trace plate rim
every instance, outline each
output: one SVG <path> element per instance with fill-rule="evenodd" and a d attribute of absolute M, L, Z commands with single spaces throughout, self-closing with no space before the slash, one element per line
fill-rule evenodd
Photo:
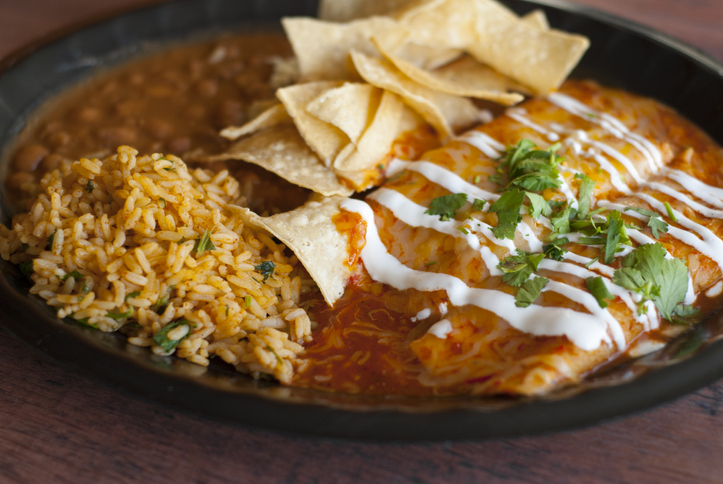
<path fill-rule="evenodd" d="M 171 374 L 141 363 L 129 354 L 118 351 L 110 352 L 96 341 L 83 334 L 83 330 L 68 325 L 56 319 L 47 332 L 61 334 L 77 345 L 88 349 L 99 358 L 114 360 L 116 364 L 130 364 L 133 373 L 152 374 L 154 381 L 172 381 L 172 389 L 152 389 L 118 373 L 111 375 L 108 369 L 89 368 L 43 340 L 23 333 L 2 318 L 0 325 L 15 337 L 48 355 L 63 366 L 72 368 L 100 382 L 138 397 L 208 418 L 290 434 L 353 440 L 426 442 L 448 440 L 476 440 L 538 434 L 568 430 L 588 426 L 667 403 L 716 380 L 723 376 L 723 341 L 713 342 L 688 359 L 643 375 L 633 381 L 610 387 L 591 389 L 567 399 L 555 401 L 535 400 L 494 412 L 505 421 L 519 419 L 530 426 L 515 430 L 494 425 L 492 421 L 480 428 L 479 419 L 485 412 L 472 408 L 444 409 L 420 414 L 392 406 L 364 410 L 277 399 L 250 393 L 234 393 L 233 398 L 240 394 L 247 404 L 263 414 L 260 419 L 234 418 L 227 412 L 210 412 L 198 401 L 179 402 L 178 393 L 188 397 L 200 388 L 211 393 L 232 394 L 176 374 Z M 582 16 L 642 36 L 679 53 L 723 79 L 723 64 L 701 50 L 671 36 L 633 21 L 590 7 L 562 0 L 516 0 L 532 7 L 547 7 Z M 15 50 L 0 60 L 0 77 L 15 65 L 38 51 L 75 33 L 143 11 L 159 11 L 189 1 L 177 0 L 163 3 L 150 2 L 93 16 L 54 31 Z M 3 276 L 0 280 L 0 303 L 11 302 L 20 303 L 11 308 L 11 313 L 38 314 L 40 319 L 51 319 L 40 313 L 29 296 L 12 290 Z M 606 397 L 618 398 L 630 385 L 652 389 L 646 397 L 611 404 Z M 356 423 L 351 429 L 341 430 L 333 426 L 313 427 L 327 418 L 341 422 L 361 416 L 365 421 Z M 528 413 L 531 405 L 555 422 L 551 424 L 524 421 L 524 413 Z M 289 411 L 290 405 L 303 421 L 296 424 L 292 419 L 274 420 L 271 413 Z M 570 412 L 570 404 L 587 408 L 584 412 Z M 685 382 L 673 386 L 662 384 L 669 379 Z M 695 378 L 680 378 L 691 375 L 691 369 L 702 367 L 708 371 L 693 371 Z M 418 423 L 422 422 L 436 428 L 432 433 Z M 451 424 L 455 424 L 445 432 L 437 430 Z"/>

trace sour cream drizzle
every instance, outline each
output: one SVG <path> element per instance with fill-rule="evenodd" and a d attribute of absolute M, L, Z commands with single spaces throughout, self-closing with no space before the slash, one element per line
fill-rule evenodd
<path fill-rule="evenodd" d="M 485 133 L 475 130 L 471 130 L 457 138 L 458 140 L 466 143 L 476 148 L 488 157 L 492 159 L 498 159 L 505 150 L 505 146 L 495 140 Z"/>
<path fill-rule="evenodd" d="M 592 351 L 604 343 L 610 343 L 606 322 L 598 316 L 558 307 L 546 307 L 533 304 L 526 308 L 515 307 L 515 297 L 500 291 L 469 287 L 456 277 L 445 274 L 413 270 L 404 265 L 389 253 L 380 238 L 374 220 L 374 214 L 370 206 L 361 200 L 347 199 L 341 203 L 341 208 L 361 215 L 367 224 L 366 243 L 360 254 L 366 269 L 374 280 L 385 283 L 402 290 L 413 289 L 428 292 L 440 290 L 445 291 L 451 303 L 456 306 L 473 305 L 499 315 L 503 314 L 506 321 L 515 328 L 530 334 L 544 336 L 565 336 L 574 344 L 584 350 Z"/>
<path fill-rule="evenodd" d="M 649 166 L 652 171 L 656 172 L 664 166 L 662 154 L 658 148 L 651 142 L 644 137 L 632 132 L 619 120 L 610 115 L 595 110 L 589 107 L 577 100 L 569 96 L 556 92 L 548 95 L 548 100 L 562 109 L 571 113 L 601 127 L 617 138 L 624 140 L 636 148 L 645 158 L 648 162 Z"/>
<path fill-rule="evenodd" d="M 472 233 L 465 234 L 460 230 L 463 226 L 472 227 L 473 232 L 482 232 L 490 241 L 494 236 L 491 231 L 491 226 L 480 221 L 474 220 L 459 222 L 455 220 L 443 221 L 437 216 L 426 214 L 426 208 L 413 202 L 395 190 L 381 188 L 368 197 L 376 201 L 391 211 L 395 217 L 408 225 L 415 227 L 425 227 L 455 237 L 464 239 L 471 248 L 479 252 L 491 275 L 501 275 L 502 273 L 497 267 L 499 260 L 488 247 L 481 244 L 477 236 Z M 512 240 L 504 244 L 510 251 L 514 251 L 514 244 Z"/>
<path fill-rule="evenodd" d="M 718 187 L 714 187 L 706 184 L 682 171 L 670 168 L 666 168 L 664 172 L 666 177 L 678 183 L 698 198 L 719 208 L 723 208 L 723 189 Z"/>
<path fill-rule="evenodd" d="M 543 135 L 551 142 L 556 142 L 560 140 L 559 134 L 553 131 L 547 129 L 532 121 L 526 117 L 527 111 L 523 108 L 508 108 L 505 113 L 507 116 Z"/>
<path fill-rule="evenodd" d="M 516 328 L 535 335 L 565 335 L 575 344 L 584 349 L 593 349 L 610 340 L 605 328 L 609 328 L 613 340 L 620 349 L 625 345 L 624 333 L 618 321 L 605 309 L 601 308 L 590 293 L 558 281 L 549 281 L 544 290 L 558 293 L 583 305 L 592 315 L 565 309 L 530 305 L 535 311 L 522 310 L 514 305 L 514 297 L 500 291 L 470 288 L 457 278 L 446 274 L 430 273 L 409 269 L 389 254 L 379 238 L 371 209 L 366 203 L 356 200 L 346 200 L 341 208 L 358 213 L 368 222 L 368 241 L 360 256 L 373 279 L 402 289 L 445 290 L 453 305 L 471 304 L 501 314 Z M 564 140 L 575 154 L 591 157 L 609 174 L 612 185 L 622 193 L 640 198 L 662 214 L 667 214 L 663 203 L 646 193 L 633 193 L 621 178 L 618 171 L 602 153 L 619 162 L 637 183 L 670 196 L 708 217 L 723 219 L 723 211 L 704 206 L 681 192 L 661 183 L 644 181 L 630 159 L 607 144 L 592 139 L 583 130 L 567 130 L 556 124 L 549 130 L 526 118 L 524 109 L 514 108 L 507 111 L 508 116 L 544 135 L 551 141 L 559 140 L 558 133 L 571 135 Z M 489 225 L 477 220 L 441 222 L 438 217 L 425 214 L 426 209 L 393 190 L 381 189 L 369 196 L 392 211 L 395 217 L 411 226 L 429 228 L 465 240 L 471 248 L 478 250 L 491 274 L 500 276 L 498 257 L 482 244 L 474 233 L 480 233 L 488 240 L 511 251 L 515 248 L 512 241 L 495 237 Z M 563 109 L 600 126 L 614 136 L 627 142 L 640 152 L 654 172 L 663 167 L 662 153 L 655 145 L 640 135 L 633 133 L 620 121 L 609 115 L 594 110 L 574 99 L 554 92 L 547 99 Z M 427 161 L 410 162 L 394 159 L 387 169 L 388 176 L 405 169 L 417 172 L 453 193 L 466 193 L 469 199 L 497 200 L 500 196 L 469 183 L 445 168 Z M 613 268 L 569 251 L 563 257 L 579 264 L 585 264 L 601 273 L 605 285 L 613 295 L 620 297 L 646 331 L 657 328 L 659 324 L 654 305 L 646 302 L 647 312 L 638 316 L 636 303 L 640 301 L 640 296 L 612 283 Z M 682 226 L 702 237 L 669 225 L 669 234 L 714 260 L 723 272 L 723 242 L 711 231 L 674 210 L 674 214 Z M 723 209 L 723 189 L 707 185 L 681 171 L 665 168 L 665 175 L 702 200 Z M 506 148 L 484 132 L 471 131 L 456 139 L 474 146 L 489 158 L 499 158 Z M 538 268 L 574 275 L 581 278 L 596 277 L 595 273 L 575 264 L 544 259 Z M 541 251 L 543 245 L 526 223 L 520 222 L 518 229 L 533 253 Z M 649 244 L 657 241 L 631 228 L 628 232 L 631 239 L 640 244 Z M 578 203 L 561 174 L 561 191 L 572 205 Z M 689 305 L 696 299 L 691 280 L 688 276 L 688 288 L 684 303 Z M 625 211 L 626 206 L 602 200 L 598 205 Z M 569 319 L 570 313 L 584 317 L 577 326 Z M 551 225 L 548 219 L 540 217 L 539 223 L 547 227 Z M 635 212 L 625 213 L 640 219 L 648 218 Z M 570 241 L 576 241 L 580 234 L 567 234 Z M 633 247 L 625 247 L 618 255 L 626 255 Z M 465 234 L 458 229 L 464 226 L 473 233 Z M 592 332 L 586 335 L 581 332 L 581 325 Z M 524 315 L 539 312 L 540 316 L 526 317 Z M 592 147 L 584 151 L 582 143 Z M 560 320 L 550 319 L 554 313 Z M 448 333 L 446 325 L 443 332 L 445 337 Z M 666 258 L 673 258 L 666 250 Z M 387 259 L 387 265 L 378 262 Z M 379 257 L 382 252 L 388 257 Z"/>

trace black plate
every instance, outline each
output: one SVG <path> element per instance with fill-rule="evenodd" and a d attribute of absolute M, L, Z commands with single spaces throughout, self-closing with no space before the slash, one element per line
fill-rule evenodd
<path fill-rule="evenodd" d="M 154 356 L 146 349 L 128 345 L 122 336 L 78 327 L 57 320 L 42 300 L 27 296 L 27 284 L 12 265 L 1 264 L 0 303 L 4 309 L 1 324 L 18 337 L 63 362 L 134 393 L 207 416 L 270 429 L 321 436 L 384 440 L 428 440 L 475 439 L 535 434 L 586 425 L 662 403 L 723 377 L 723 343 L 716 342 L 723 331 L 723 319 L 717 315 L 655 354 L 600 375 L 581 385 L 542 399 L 377 397 L 326 393 L 253 381 L 220 365 L 206 369 L 178 359 Z M 183 0 L 135 11 L 86 27 L 14 56 L 0 64 L 0 141 L 5 148 L 0 176 L 7 174 L 7 149 L 23 125 L 27 115 L 45 98 L 70 84 L 93 75 L 100 68 L 137 55 L 149 43 L 161 44 L 189 38 L 200 33 L 277 28 L 280 15 L 314 15 L 315 1 L 269 0 Z M 504 2 L 521 14 L 542 6 L 554 27 L 588 35 L 593 45 L 573 75 L 652 96 L 677 109 L 723 144 L 723 67 L 700 52 L 653 31 L 587 8 L 555 1 L 540 4 L 521 0 Z M 8 213 L 4 206 L 0 217 L 7 224 Z"/>

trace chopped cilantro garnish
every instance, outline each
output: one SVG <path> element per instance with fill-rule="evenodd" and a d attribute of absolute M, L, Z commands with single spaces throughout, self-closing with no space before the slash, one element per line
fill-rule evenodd
<path fill-rule="evenodd" d="M 205 230 L 200 239 L 197 239 L 193 250 L 199 255 L 205 251 L 210 250 L 215 250 L 216 248 L 210 239 L 211 234 L 211 230 Z"/>
<path fill-rule="evenodd" d="M 584 219 L 588 217 L 591 204 L 591 199 L 595 185 L 595 182 L 586 175 L 579 173 L 575 175 L 576 179 L 580 180 L 578 192 L 578 210 L 577 217 L 580 219 Z"/>
<path fill-rule="evenodd" d="M 68 278 L 73 277 L 76 282 L 84 279 L 85 277 L 84 275 L 80 273 L 76 270 L 74 270 L 70 273 L 66 274 L 60 278 L 62 282 L 65 282 Z"/>
<path fill-rule="evenodd" d="M 668 202 L 664 202 L 664 205 L 669 218 L 674 222 L 678 221 L 676 216 L 675 215 L 671 206 Z"/>
<path fill-rule="evenodd" d="M 662 317 L 670 320 L 679 304 L 684 300 L 688 285 L 688 270 L 683 260 L 675 258 L 671 259 L 665 259 L 665 250 L 660 243 L 641 245 L 622 260 L 623 267 L 615 272 L 613 279 L 614 283 L 641 295 L 640 309 L 647 300 L 652 300 Z M 684 311 L 683 307 L 678 311 Z"/>
<path fill-rule="evenodd" d="M 126 302 L 129 298 L 136 298 L 141 295 L 141 291 L 133 291 L 125 296 L 125 297 Z"/>
<path fill-rule="evenodd" d="M 125 312 L 121 313 L 109 312 L 107 312 L 106 316 L 110 318 L 118 320 L 130 317 L 133 313 L 133 309 L 129 309 Z"/>
<path fill-rule="evenodd" d="M 608 222 L 607 235 L 605 243 L 604 262 L 609 265 L 613 262 L 615 253 L 617 250 L 618 244 L 621 239 L 621 235 L 625 234 L 625 227 L 624 222 L 622 219 L 622 214 L 616 210 L 612 210 L 608 215 L 607 220 Z"/>
<path fill-rule="evenodd" d="M 167 203 L 165 199 L 164 198 L 160 198 L 158 201 L 159 205 L 163 208 L 165 208 Z"/>
<path fill-rule="evenodd" d="M 472 210 L 475 211 L 481 211 L 486 203 L 486 201 L 485 200 L 475 199 L 473 203 L 472 204 Z"/>
<path fill-rule="evenodd" d="M 72 315 L 67 318 L 74 322 L 94 329 L 98 329 L 98 326 L 95 324 L 90 324 L 89 322 L 89 318 L 85 318 L 77 319 Z"/>
<path fill-rule="evenodd" d="M 482 176 L 479 175 L 475 176 L 473 181 L 475 184 L 480 182 L 481 181 L 481 177 Z"/>
<path fill-rule="evenodd" d="M 23 262 L 19 263 L 19 268 L 20 272 L 27 278 L 30 279 L 31 275 L 34 273 L 33 262 L 34 261 L 25 261 L 27 262 Z"/>
<path fill-rule="evenodd" d="M 531 209 L 530 214 L 533 219 L 538 219 L 540 215 L 548 217 L 552 214 L 552 210 L 550 206 L 546 200 L 540 195 L 533 193 L 529 192 L 525 192 L 526 197 L 530 200 L 531 205 Z"/>
<path fill-rule="evenodd" d="M 658 213 L 653 211 L 642 208 L 634 207 L 626 207 L 624 211 L 634 211 L 642 215 L 649 217 L 648 221 L 647 226 L 651 228 L 652 234 L 658 240 L 660 233 L 666 233 L 668 230 L 668 225 L 661 217 Z"/>
<path fill-rule="evenodd" d="M 549 279 L 542 277 L 535 277 L 525 282 L 523 286 L 518 291 L 515 297 L 515 305 L 518 307 L 527 307 L 535 301 L 539 296 L 542 290 L 549 281 Z"/>
<path fill-rule="evenodd" d="M 520 210 L 525 197 L 525 192 L 515 189 L 513 189 L 502 194 L 500 198 L 490 206 L 489 211 L 497 213 L 498 219 L 498 223 L 496 227 L 492 228 L 492 231 L 497 238 L 502 239 L 506 238 L 513 239 L 517 225 L 521 220 Z"/>
<path fill-rule="evenodd" d="M 545 257 L 544 253 L 533 254 L 517 249 L 516 254 L 503 259 L 496 267 L 504 273 L 502 277 L 503 281 L 515 287 L 519 287 L 536 271 L 539 264 Z"/>
<path fill-rule="evenodd" d="M 189 321 L 185 319 L 179 319 L 179 320 L 169 323 L 153 336 L 153 341 L 167 353 L 175 349 L 189 334 L 191 325 Z M 189 326 L 189 330 L 182 338 L 175 340 L 169 339 L 167 336 L 170 331 L 184 325 Z"/>
<path fill-rule="evenodd" d="M 90 193 L 94 190 L 95 186 L 93 181 L 91 180 L 89 180 L 86 186 L 85 190 L 89 193 Z"/>
<path fill-rule="evenodd" d="M 458 227 L 458 230 L 464 234 L 467 235 L 469 234 L 469 231 L 464 227 Z"/>
<path fill-rule="evenodd" d="M 509 183 L 507 187 L 515 186 L 530 191 L 536 192 L 551 188 L 559 188 L 561 183 L 557 166 L 564 159 L 554 154 L 559 147 L 559 144 L 553 145 L 547 150 L 534 150 L 536 144 L 527 139 L 521 139 L 517 145 L 508 147 L 505 158 L 502 163 L 508 167 L 508 175 Z"/>
<path fill-rule="evenodd" d="M 47 243 L 49 248 L 52 249 L 52 247 L 54 240 L 55 234 L 57 231 L 57 227 L 56 227 L 54 232 L 50 235 L 47 238 Z"/>
<path fill-rule="evenodd" d="M 85 295 L 86 294 L 88 294 L 90 290 L 85 280 L 83 280 L 81 287 L 81 293 Z"/>
<path fill-rule="evenodd" d="M 438 263 L 438 261 L 432 261 L 427 263 L 426 262 L 425 267 L 429 267 L 430 266 Z"/>
<path fill-rule="evenodd" d="M 250 308 L 252 300 L 251 296 L 245 296 L 244 298 L 245 306 Z"/>
<path fill-rule="evenodd" d="M 426 214 L 439 216 L 441 221 L 448 221 L 455 216 L 457 212 L 467 201 L 467 196 L 465 192 L 437 197 L 430 202 L 429 207 L 425 212 Z"/>
<path fill-rule="evenodd" d="M 587 268 L 588 268 L 593 265 L 593 264 L 599 260 L 599 257 L 597 257 L 592 259 L 583 266 Z"/>
<path fill-rule="evenodd" d="M 557 237 L 558 235 L 562 235 L 570 233 L 571 229 L 570 224 L 570 218 L 573 213 L 573 209 L 571 205 L 567 204 L 560 210 L 553 215 L 550 220 L 552 224 L 553 228 L 553 232 L 550 237 Z"/>
<path fill-rule="evenodd" d="M 599 276 L 595 277 L 590 277 L 585 280 L 587 288 L 597 301 L 601 308 L 606 308 L 608 305 L 607 300 L 611 300 L 615 298 L 610 292 L 605 284 L 604 280 Z"/>
<path fill-rule="evenodd" d="M 276 265 L 271 261 L 265 261 L 260 264 L 255 266 L 254 265 L 254 269 L 260 272 L 263 277 L 263 280 L 266 281 L 269 277 L 273 275 Z"/>
<path fill-rule="evenodd" d="M 283 364 L 283 360 L 282 359 L 276 352 L 272 347 L 267 345 L 266 348 L 269 351 L 274 354 L 278 363 L 279 364 Z"/>
<path fill-rule="evenodd" d="M 698 315 L 700 310 L 691 305 L 678 304 L 673 311 L 674 316 L 671 320 L 672 323 L 677 324 L 691 324 L 690 318 Z"/>
<path fill-rule="evenodd" d="M 543 246 L 543 251 L 548 258 L 558 261 L 562 261 L 567 250 L 560 246 L 566 244 L 570 241 L 568 238 L 563 237 L 561 238 L 557 238 L 551 241 L 550 243 Z"/>
<path fill-rule="evenodd" d="M 176 286 L 172 285 L 167 290 L 166 294 L 157 300 L 157 302 L 150 308 L 158 314 L 162 314 L 165 310 L 168 305 L 170 300 L 170 296 L 175 287 Z"/>

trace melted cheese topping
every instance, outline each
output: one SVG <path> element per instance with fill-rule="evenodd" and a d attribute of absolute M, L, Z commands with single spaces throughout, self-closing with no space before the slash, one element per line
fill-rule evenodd
<path fill-rule="evenodd" d="M 580 349 L 594 350 L 604 343 L 614 342 L 620 350 L 627 344 L 620 324 L 607 309 L 602 309 L 590 293 L 563 282 L 550 281 L 542 291 L 559 294 L 583 306 L 588 312 L 532 304 L 527 308 L 516 307 L 512 296 L 501 291 L 469 287 L 460 279 L 451 275 L 414 270 L 407 267 L 389 253 L 379 237 L 371 207 L 361 200 L 347 200 L 341 208 L 360 214 L 368 224 L 367 244 L 360 255 L 372 279 L 400 289 L 413 288 L 422 291 L 445 290 L 452 304 L 459 307 L 470 304 L 502 316 L 514 327 L 530 334 L 550 336 L 566 335 Z M 665 205 L 647 193 L 633 192 L 610 161 L 617 161 L 638 185 L 671 196 L 706 217 L 723 218 L 723 211 L 706 207 L 680 192 L 659 182 L 645 182 L 633 162 L 614 147 L 592 138 L 583 130 L 570 130 L 554 124 L 547 128 L 526 117 L 527 112 L 522 108 L 511 108 L 506 111 L 507 116 L 541 134 L 551 141 L 558 141 L 564 136 L 564 142 L 577 153 L 592 159 L 609 175 L 609 181 L 620 193 L 641 199 L 662 215 L 666 215 Z M 399 220 L 412 227 L 430 229 L 465 241 L 470 248 L 478 251 L 490 275 L 502 275 L 498 268 L 500 259 L 479 237 L 511 252 L 516 248 L 512 240 L 495 238 L 490 225 L 475 219 L 463 221 L 441 221 L 438 216 L 425 214 L 426 208 L 417 204 L 394 189 L 381 188 L 369 197 L 390 211 Z M 574 276 L 583 279 L 600 275 L 607 289 L 622 300 L 645 331 L 658 328 L 659 319 L 652 304 L 647 304 L 648 311 L 638 315 L 637 306 L 641 296 L 612 283 L 613 268 L 569 251 L 564 254 L 565 262 L 544 259 L 537 268 Z M 628 129 L 620 120 L 595 110 L 564 94 L 554 93 L 547 98 L 562 109 L 596 124 L 608 133 L 632 145 L 647 162 L 652 172 L 661 172 L 663 156 L 655 144 Z M 388 176 L 403 170 L 414 171 L 452 193 L 465 193 L 469 199 L 497 200 L 499 196 L 466 181 L 452 171 L 429 161 L 412 162 L 393 160 L 387 171 Z M 687 230 L 670 225 L 669 234 L 715 261 L 723 269 L 723 243 L 711 230 L 672 210 L 679 224 Z M 723 189 L 710 186 L 680 171 L 664 169 L 667 176 L 685 188 L 704 194 L 701 198 L 723 208 Z M 473 146 L 490 158 L 499 158 L 506 147 L 486 133 L 471 131 L 456 139 Z M 526 222 L 520 222 L 516 230 L 529 246 L 531 252 L 541 252 L 543 243 Z M 636 230 L 629 229 L 630 238 L 641 245 L 657 242 Z M 571 204 L 578 204 L 563 175 L 560 191 Z M 624 211 L 626 206 L 602 200 L 599 206 Z M 685 304 L 693 303 L 695 296 L 690 276 Z M 538 221 L 541 226 L 551 227 L 550 221 L 541 216 Z M 640 219 L 648 218 L 633 211 L 624 213 Z M 572 241 L 578 240 L 582 234 L 565 234 Z M 626 247 L 617 257 L 628 254 L 634 247 Z"/>

